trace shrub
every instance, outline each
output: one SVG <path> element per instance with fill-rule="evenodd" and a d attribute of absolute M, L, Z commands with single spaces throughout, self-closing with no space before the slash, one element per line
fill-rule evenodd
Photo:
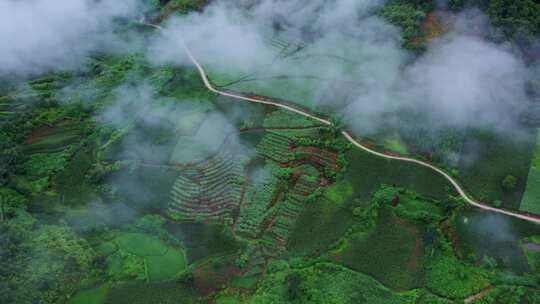
<path fill-rule="evenodd" d="M 516 188 L 517 182 L 517 178 L 511 175 L 508 175 L 503 179 L 502 184 L 503 189 L 508 192 L 512 191 Z"/>

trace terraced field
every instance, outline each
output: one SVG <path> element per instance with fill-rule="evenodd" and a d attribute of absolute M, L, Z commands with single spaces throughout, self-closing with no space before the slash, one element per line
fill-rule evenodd
<path fill-rule="evenodd" d="M 267 215 L 267 211 L 272 205 L 277 198 L 280 182 L 277 176 L 278 166 L 272 163 L 267 163 L 262 167 L 256 169 L 258 170 L 249 177 L 249 183 L 245 192 L 245 198 L 239 211 L 239 215 L 234 228 L 236 233 L 251 238 L 255 238 L 259 231 L 260 226 Z"/>
<path fill-rule="evenodd" d="M 82 135 L 82 128 L 80 124 L 66 122 L 53 128 L 44 127 L 44 128 L 36 130 L 35 132 L 25 139 L 24 152 L 29 154 L 40 153 L 51 153 L 65 151 L 66 146 L 77 143 Z"/>
<path fill-rule="evenodd" d="M 310 165 L 303 165 L 294 169 L 299 173 L 292 177 L 293 186 L 288 189 L 283 198 L 277 204 L 274 211 L 263 223 L 263 230 L 260 235 L 265 253 L 268 256 L 273 257 L 278 256 L 285 252 L 287 243 L 297 220 L 304 209 L 309 196 L 319 185 L 319 173 L 317 169 Z"/>
<path fill-rule="evenodd" d="M 233 223 L 233 214 L 238 207 L 242 198 L 244 184 L 243 169 L 239 161 L 235 156 L 225 153 L 220 153 L 206 161 L 191 167 L 184 169 L 174 184 L 171 193 L 171 200 L 169 207 L 168 213 L 174 220 L 201 221 L 217 221 L 225 223 Z"/>
<path fill-rule="evenodd" d="M 312 157 L 319 158 L 321 161 L 326 158 L 333 158 L 332 153 L 328 152 L 324 152 L 324 155 L 317 155 L 317 153 L 323 153 L 323 150 L 312 147 L 296 147 L 299 145 L 295 142 L 302 138 L 315 138 L 318 134 L 318 128 L 305 127 L 307 128 L 291 129 L 269 129 L 266 134 L 259 143 L 256 148 L 257 152 L 264 157 L 278 163 L 287 163 L 296 159 L 308 157 Z"/>

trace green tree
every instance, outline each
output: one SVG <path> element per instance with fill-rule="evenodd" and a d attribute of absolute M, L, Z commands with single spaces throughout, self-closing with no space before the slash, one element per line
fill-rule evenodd
<path fill-rule="evenodd" d="M 16 173 L 22 171 L 22 164 L 25 156 L 21 152 L 19 146 L 8 137 L 6 133 L 0 132 L 0 185 L 5 184 L 10 174 Z"/>
<path fill-rule="evenodd" d="M 540 34 L 540 2 L 533 0 L 490 0 L 487 10 L 487 13 L 495 24 L 503 29 L 507 35 L 521 42 L 527 41 L 531 39 L 536 35 Z"/>
<path fill-rule="evenodd" d="M 423 11 L 410 4 L 399 3 L 397 4 L 391 4 L 384 6 L 378 14 L 392 24 L 402 28 L 403 47 L 412 50 L 419 50 L 423 47 L 414 41 L 421 35 L 421 27 L 426 15 Z"/>
<path fill-rule="evenodd" d="M 505 177 L 502 182 L 502 187 L 505 191 L 509 192 L 514 190 L 517 184 L 517 178 L 511 175 L 509 175 Z"/>

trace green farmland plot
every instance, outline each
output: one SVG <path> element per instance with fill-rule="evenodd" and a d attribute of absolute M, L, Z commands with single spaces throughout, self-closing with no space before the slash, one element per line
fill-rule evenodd
<path fill-rule="evenodd" d="M 529 173 L 527 179 L 527 183 L 520 206 L 520 210 L 540 215 L 540 131 L 537 131 L 536 147 L 532 161 L 530 166 Z"/>
<path fill-rule="evenodd" d="M 344 235 L 349 227 L 354 221 L 350 199 L 352 194 L 352 189 L 349 183 L 343 181 L 329 187 L 324 191 L 323 195 L 313 202 L 308 203 L 305 209 L 299 217 L 288 241 L 288 249 L 291 256 L 321 254 Z M 318 237 L 311 237 L 314 235 Z"/>
<path fill-rule="evenodd" d="M 118 279 L 133 278 L 152 282 L 159 281 L 166 281 L 174 278 L 182 272 L 187 266 L 187 259 L 183 248 L 176 246 L 172 246 L 157 238 L 148 234 L 135 232 L 118 232 L 111 242 L 107 242 L 98 247 L 103 254 L 108 254 L 107 259 L 108 271 L 111 276 Z"/>
<path fill-rule="evenodd" d="M 341 257 L 343 264 L 353 269 L 369 275 L 378 280 L 386 286 L 396 290 L 406 290 L 422 286 L 423 281 L 422 258 L 423 253 L 419 229 L 396 218 L 387 207 L 381 207 L 378 218 L 375 230 L 367 235 L 356 235 L 347 240 L 347 246 L 343 250 Z"/>
<path fill-rule="evenodd" d="M 357 197 L 362 200 L 369 200 L 381 184 L 385 184 L 395 186 L 405 187 L 425 196 L 438 199 L 445 199 L 450 190 L 450 186 L 444 178 L 431 170 L 415 164 L 384 159 L 358 150 L 352 150 L 347 153 L 347 159 L 350 165 L 345 173 L 345 177 L 353 186 L 354 191 L 353 196 Z"/>
<path fill-rule="evenodd" d="M 60 152 L 64 150 L 68 145 L 76 143 L 79 141 L 82 135 L 82 129 L 80 125 L 76 124 L 67 124 L 65 125 L 59 126 L 52 129 L 45 135 L 37 137 L 31 140 L 28 144 L 24 146 L 24 152 L 29 154 L 38 153 L 47 153 Z"/>
<path fill-rule="evenodd" d="M 150 303 L 169 304 L 176 304 L 180 303 L 185 304 L 197 303 L 195 292 L 190 288 L 176 282 L 152 282 L 148 283 L 138 282 L 130 282 L 123 284 L 121 284 L 111 289 L 104 304 L 146 304 Z"/>
<path fill-rule="evenodd" d="M 109 291 L 109 287 L 106 285 L 94 288 L 80 291 L 76 293 L 74 297 L 69 300 L 68 304 L 102 304 L 105 302 L 107 295 Z"/>
<path fill-rule="evenodd" d="M 519 136 L 514 137 L 498 135 L 490 131 L 479 131 L 471 130 L 467 134 L 460 159 L 460 177 L 467 188 L 477 199 L 485 202 L 502 201 L 503 207 L 510 209 L 518 209 L 526 186 L 526 182 L 531 160 L 533 154 L 536 137 L 534 132 L 525 129 Z M 513 176 L 516 180 L 515 186 L 504 188 L 503 180 L 509 176 Z"/>

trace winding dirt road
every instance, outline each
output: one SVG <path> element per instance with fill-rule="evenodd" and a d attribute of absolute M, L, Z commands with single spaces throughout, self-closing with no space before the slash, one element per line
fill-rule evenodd
<path fill-rule="evenodd" d="M 364 145 L 360 142 L 356 140 L 350 132 L 344 130 L 341 133 L 350 143 L 366 152 L 383 158 L 414 163 L 428 168 L 443 176 L 454 188 L 463 199 L 469 204 L 480 209 L 497 213 L 527 221 L 536 224 L 540 224 L 540 218 L 492 207 L 476 201 L 469 197 L 464 190 L 455 179 L 441 169 L 429 163 L 412 158 L 389 155 L 381 152 L 376 151 Z M 329 126 L 334 126 L 331 121 L 318 117 L 303 110 L 298 108 L 272 101 L 259 99 L 219 90 L 213 87 L 208 78 L 206 72 L 203 67 L 198 61 L 189 48 L 184 43 L 183 48 L 191 61 L 197 69 L 205 86 L 211 91 L 219 95 L 255 103 L 269 105 L 284 109 L 318 121 Z M 163 28 L 153 24 L 145 24 L 160 30 Z"/>

